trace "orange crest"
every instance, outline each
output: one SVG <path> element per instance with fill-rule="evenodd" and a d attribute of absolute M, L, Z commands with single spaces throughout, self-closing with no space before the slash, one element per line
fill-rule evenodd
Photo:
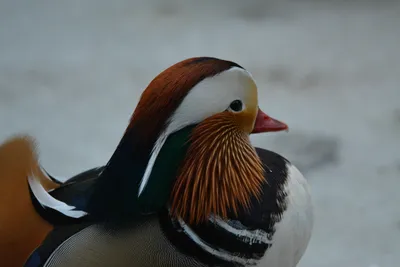
<path fill-rule="evenodd" d="M 250 141 L 249 136 L 240 130 L 233 119 L 234 115 L 228 112 L 224 112 L 213 116 L 203 121 L 194 129 L 190 139 L 191 144 L 188 150 L 183 164 L 174 186 L 171 197 L 171 211 L 174 216 L 180 217 L 191 223 L 198 223 L 206 221 L 210 215 L 216 215 L 226 219 L 230 211 L 237 215 L 240 209 L 249 210 L 252 197 L 260 198 L 262 182 L 265 182 L 263 165 Z"/>

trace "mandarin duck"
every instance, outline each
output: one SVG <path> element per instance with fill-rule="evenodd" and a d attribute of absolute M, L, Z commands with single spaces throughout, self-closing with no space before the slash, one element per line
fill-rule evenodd
<path fill-rule="evenodd" d="M 309 187 L 306 180 L 297 168 L 282 156 L 270 151 L 252 146 L 249 138 L 250 134 L 288 130 L 288 125 L 267 115 L 259 108 L 257 86 L 250 73 L 234 62 L 208 57 L 189 58 L 169 67 L 154 78 L 143 92 L 122 138 L 106 166 L 90 170 L 90 174 L 68 181 L 49 191 L 32 172 L 28 178 L 29 188 L 32 204 L 38 214 L 53 227 L 41 244 L 32 253 L 25 263 L 26 267 L 81 266 L 127 266 L 148 267 L 225 266 L 295 267 L 302 257 L 310 240 L 313 224 L 313 210 Z"/>

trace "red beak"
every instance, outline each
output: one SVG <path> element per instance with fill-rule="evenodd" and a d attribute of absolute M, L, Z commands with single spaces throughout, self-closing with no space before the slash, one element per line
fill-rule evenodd
<path fill-rule="evenodd" d="M 258 109 L 258 112 L 255 123 L 252 133 L 274 132 L 285 130 L 288 130 L 288 125 L 282 122 L 277 120 L 270 117 L 266 114 L 260 109 Z"/>

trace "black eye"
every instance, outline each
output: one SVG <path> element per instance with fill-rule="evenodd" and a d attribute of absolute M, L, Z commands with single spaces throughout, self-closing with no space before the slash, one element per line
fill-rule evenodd
<path fill-rule="evenodd" d="M 238 100 L 234 100 L 233 103 L 232 101 L 229 107 L 232 111 L 237 112 L 238 112 L 242 111 L 243 107 L 243 105 L 242 101 Z"/>

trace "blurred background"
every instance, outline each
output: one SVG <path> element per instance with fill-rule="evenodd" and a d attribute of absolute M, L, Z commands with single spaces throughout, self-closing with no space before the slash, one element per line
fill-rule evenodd
<path fill-rule="evenodd" d="M 155 75 L 176 62 L 192 56 L 213 56 L 237 62 L 249 70 L 258 82 L 261 106 L 270 115 L 288 123 L 290 132 L 252 136 L 254 144 L 283 154 L 299 167 L 311 184 L 315 204 L 316 222 L 311 242 L 299 267 L 400 267 L 400 1 L 281 0 L 277 1 L 264 0 L 168 0 L 126 1 L 80 0 L 58 1 L 0 0 L 0 141 L 18 133 L 28 133 L 37 139 L 42 163 L 51 174 L 67 177 L 91 167 L 104 164 L 111 155 L 123 133 L 141 92 Z"/>

